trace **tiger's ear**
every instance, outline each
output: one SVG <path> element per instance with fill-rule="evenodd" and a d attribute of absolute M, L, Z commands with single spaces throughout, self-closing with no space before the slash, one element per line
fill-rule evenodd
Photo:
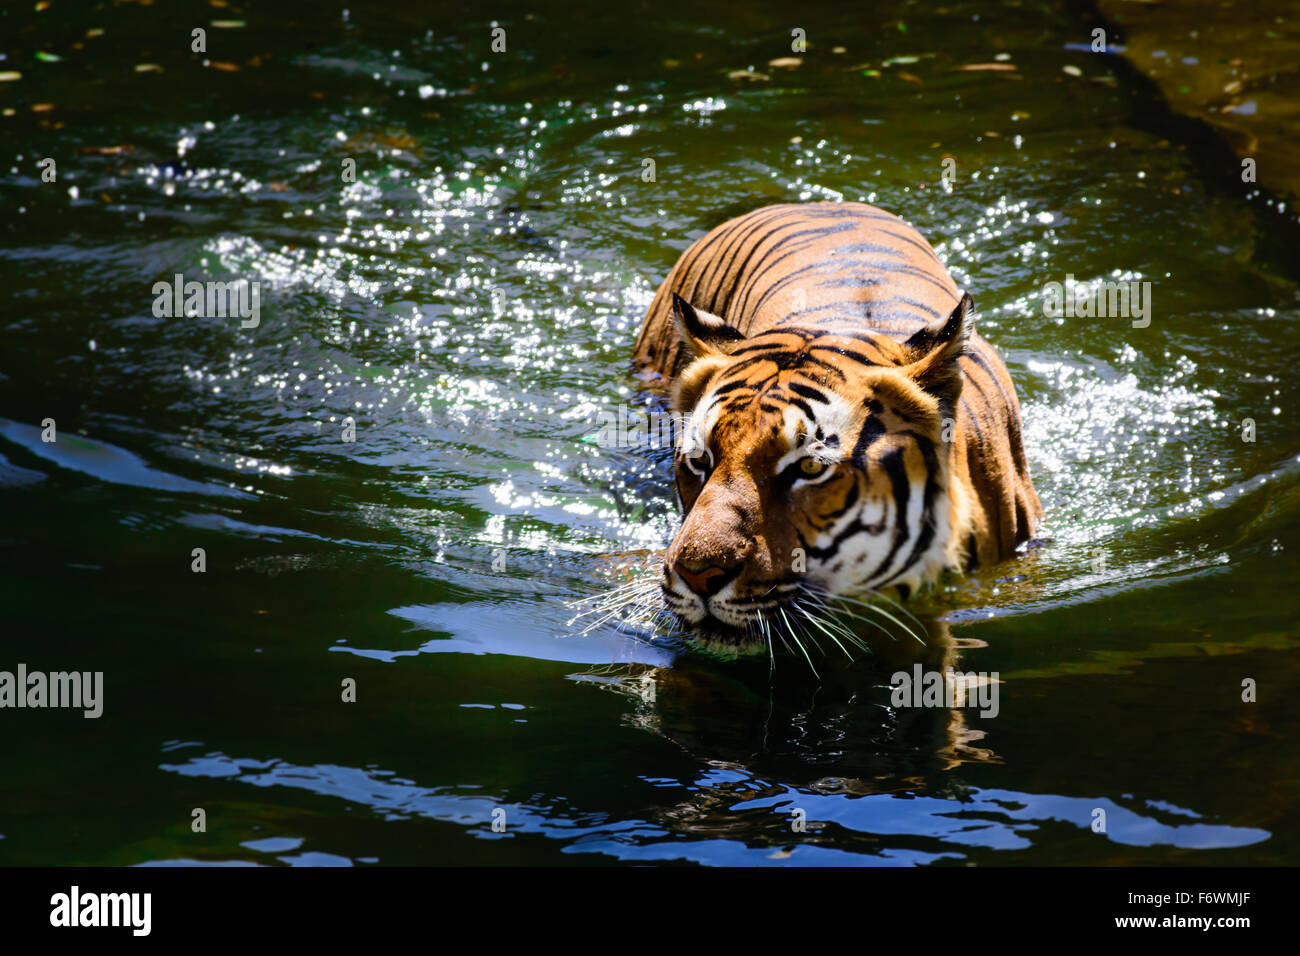
<path fill-rule="evenodd" d="M 687 365 L 677 377 L 671 390 L 671 406 L 673 411 L 687 415 L 691 414 L 715 373 L 729 365 L 731 361 L 724 355 L 715 353 L 696 360 Z"/>
<path fill-rule="evenodd" d="M 904 344 L 913 356 L 912 361 L 905 369 L 911 378 L 925 390 L 939 399 L 945 415 L 955 405 L 961 391 L 962 374 L 957 360 L 966 353 L 975 318 L 973 301 L 969 294 L 963 294 L 960 302 L 948 317 L 931 324 L 914 333 Z"/>
<path fill-rule="evenodd" d="M 680 295 L 673 293 L 673 307 L 680 335 L 692 355 L 699 358 L 720 354 L 729 354 L 745 337 L 739 330 L 727 324 L 723 318 L 696 309 Z"/>

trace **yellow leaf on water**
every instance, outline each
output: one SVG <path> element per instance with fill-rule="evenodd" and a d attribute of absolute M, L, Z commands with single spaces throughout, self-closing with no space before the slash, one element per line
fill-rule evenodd
<path fill-rule="evenodd" d="M 84 155 L 121 155 L 133 151 L 135 147 L 129 144 L 120 144 L 106 147 L 88 146 L 78 147 L 77 152 Z"/>

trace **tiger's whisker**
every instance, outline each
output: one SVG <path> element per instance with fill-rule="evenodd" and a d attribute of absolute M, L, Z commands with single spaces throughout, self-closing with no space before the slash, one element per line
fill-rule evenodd
<path fill-rule="evenodd" d="M 796 645 L 802 653 L 814 675 L 820 681 L 820 676 L 812 662 L 811 658 L 800 640 L 783 608 L 777 607 L 780 613 L 787 626 Z"/>
<path fill-rule="evenodd" d="M 925 646 L 925 641 L 909 626 L 880 606 L 857 598 L 834 594 L 809 588 L 809 590 L 819 594 L 824 600 L 845 602 L 860 606 L 865 610 L 873 612 L 882 616 L 889 620 L 919 643 Z M 891 633 L 891 639 L 896 639 Z"/>
<path fill-rule="evenodd" d="M 820 619 L 814 614 L 815 609 L 808 606 L 797 600 L 794 605 L 804 616 L 815 623 L 829 627 L 836 631 L 853 645 L 867 653 L 871 653 L 871 648 L 862 638 L 832 616 L 826 616 Z"/>
<path fill-rule="evenodd" d="M 831 640 L 835 643 L 850 661 L 854 660 L 853 655 L 848 652 L 837 636 L 828 629 L 814 616 L 806 611 L 806 609 L 802 609 L 804 618 L 820 630 Z"/>

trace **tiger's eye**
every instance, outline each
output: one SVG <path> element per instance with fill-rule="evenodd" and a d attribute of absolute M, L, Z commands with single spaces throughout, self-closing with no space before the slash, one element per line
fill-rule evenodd
<path fill-rule="evenodd" d="M 711 465 L 711 457 L 706 449 L 698 452 L 685 454 L 683 461 L 688 469 L 698 474 L 702 474 L 708 471 Z"/>
<path fill-rule="evenodd" d="M 822 474 L 828 466 L 824 463 L 812 458 L 804 458 L 799 465 L 802 473 L 807 476 L 816 476 Z"/>

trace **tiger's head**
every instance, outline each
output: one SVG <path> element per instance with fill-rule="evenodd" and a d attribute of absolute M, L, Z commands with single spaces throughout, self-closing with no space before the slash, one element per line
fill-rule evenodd
<path fill-rule="evenodd" d="M 894 587 L 903 597 L 957 563 L 952 511 L 957 490 L 949 485 L 949 457 L 962 378 L 958 364 L 973 326 L 973 304 L 967 294 L 949 315 L 900 342 L 874 332 L 844 333 L 784 326 L 747 338 L 721 318 L 699 311 L 677 295 L 674 304 L 680 335 L 694 358 L 675 379 L 671 399 L 681 424 L 673 462 L 685 520 L 665 556 L 662 586 L 668 608 L 690 625 L 721 633 L 737 644 L 752 643 L 761 620 L 778 620 L 783 606 L 818 596 L 864 594 Z"/>

